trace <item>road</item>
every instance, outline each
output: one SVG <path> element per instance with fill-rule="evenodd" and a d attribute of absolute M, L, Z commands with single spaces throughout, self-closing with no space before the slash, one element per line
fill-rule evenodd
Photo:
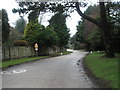
<path fill-rule="evenodd" d="M 19 65 L 14 66 L 9 68 L 3 73 L 1 73 L 2 75 L 2 88 L 92 88 L 96 87 L 86 75 L 82 67 L 82 62 L 81 64 L 82 59 L 87 53 L 88 52 L 84 52 L 74 51 L 74 52 L 68 55 L 66 55 L 50 58 L 40 60 L 33 62 L 26 63 Z M 77 64 L 79 60 L 80 60 L 79 66 L 78 64 Z"/>

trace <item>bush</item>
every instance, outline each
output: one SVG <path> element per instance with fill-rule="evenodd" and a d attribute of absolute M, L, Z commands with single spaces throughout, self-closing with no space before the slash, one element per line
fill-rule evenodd
<path fill-rule="evenodd" d="M 97 28 L 95 29 L 90 33 L 86 39 L 89 44 L 90 42 L 90 49 L 93 51 L 100 50 L 104 50 L 105 49 L 104 46 L 102 38 L 103 36 L 102 37 L 102 32 Z"/>
<path fill-rule="evenodd" d="M 14 46 L 27 46 L 29 43 L 25 40 L 15 40 L 14 42 Z"/>
<path fill-rule="evenodd" d="M 25 28 L 24 35 L 24 37 L 23 38 L 27 41 L 33 44 L 35 44 L 37 42 L 39 45 L 44 46 L 50 47 L 51 46 L 55 45 L 59 42 L 59 38 L 53 28 L 48 26 L 48 27 L 45 28 L 44 26 L 39 24 L 40 23 L 29 22 Z"/>

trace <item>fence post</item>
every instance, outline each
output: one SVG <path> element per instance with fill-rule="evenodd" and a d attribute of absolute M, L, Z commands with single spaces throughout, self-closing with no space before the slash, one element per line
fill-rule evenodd
<path fill-rule="evenodd" d="M 9 55 L 9 59 L 11 59 L 11 52 L 10 45 L 8 45 Z"/>
<path fill-rule="evenodd" d="M 2 53 L 4 57 L 4 58 L 1 59 L 5 59 L 5 45 L 3 45 L 2 48 Z"/>

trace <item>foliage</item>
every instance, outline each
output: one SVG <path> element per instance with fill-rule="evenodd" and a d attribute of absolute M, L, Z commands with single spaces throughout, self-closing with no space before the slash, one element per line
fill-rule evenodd
<path fill-rule="evenodd" d="M 23 40 L 15 40 L 14 43 L 15 46 L 27 46 L 29 43 L 27 41 Z"/>
<path fill-rule="evenodd" d="M 93 32 L 89 34 L 86 40 L 91 44 L 90 50 L 94 51 L 98 50 L 101 51 L 99 50 L 104 50 L 104 47 L 102 39 L 102 34 L 100 30 L 99 29 L 95 29 L 94 31 L 93 29 Z"/>
<path fill-rule="evenodd" d="M 6 42 L 8 40 L 9 36 L 9 32 L 10 32 L 9 28 L 8 17 L 7 13 L 5 9 L 1 9 L 3 10 L 0 10 L 1 13 L 2 11 L 2 43 Z"/>
<path fill-rule="evenodd" d="M 112 41 L 114 44 L 113 45 L 115 53 L 116 52 L 120 52 L 120 47 L 119 49 L 120 44 L 119 40 L 120 42 L 120 36 L 119 38 L 120 34 L 120 11 L 119 6 L 120 8 L 120 2 L 110 2 L 108 3 L 107 3 L 106 7 L 107 11 L 108 19 L 110 23 L 110 25 L 112 36 Z"/>
<path fill-rule="evenodd" d="M 34 22 L 32 21 L 37 22 L 38 22 L 38 19 L 40 11 L 38 10 L 34 10 L 31 12 L 30 13 L 28 17 L 30 23 L 31 21 Z"/>
<path fill-rule="evenodd" d="M 54 30 L 59 38 L 60 39 L 59 42 L 59 46 L 62 47 L 63 47 L 68 44 L 69 36 L 70 38 L 68 27 L 67 29 L 66 22 L 66 15 L 65 15 L 61 13 L 56 13 L 49 21 L 50 25 L 49 26 L 54 28 Z"/>
<path fill-rule="evenodd" d="M 73 49 L 81 49 L 80 44 L 76 39 L 76 35 L 72 35 L 74 36 L 70 38 L 70 44 L 71 44 Z"/>
<path fill-rule="evenodd" d="M 9 48 L 14 46 L 14 40 L 17 40 L 18 34 L 17 30 L 15 28 L 11 27 L 9 27 L 10 33 L 9 31 L 9 36 L 7 40 L 7 41 L 4 42 L 4 46 L 8 48 L 9 58 L 10 60 L 11 58 L 11 51 L 10 53 L 11 49 L 12 48 Z"/>
<path fill-rule="evenodd" d="M 49 12 L 59 13 L 57 12 L 62 13 L 66 12 L 66 13 L 70 11 L 71 13 L 73 10 L 73 8 L 69 8 L 71 7 L 69 6 L 74 7 L 74 2 L 70 3 L 66 2 L 62 1 L 64 2 L 18 2 L 18 3 L 20 7 L 21 8 L 15 9 L 14 7 L 13 11 L 12 9 L 13 13 L 17 13 L 17 12 L 22 16 L 23 13 L 23 16 L 29 12 L 32 12 L 30 13 L 29 14 L 30 18 L 29 16 L 29 21 L 37 20 L 40 13 L 41 12 L 46 12 L 51 11 Z"/>
<path fill-rule="evenodd" d="M 19 33 L 15 28 L 11 27 L 9 28 L 10 32 L 8 40 L 4 43 L 4 46 L 8 48 L 9 58 L 10 60 L 11 58 L 11 47 L 15 46 L 14 45 L 14 41 L 19 39 L 18 38 Z"/>
<path fill-rule="evenodd" d="M 89 6 L 88 7 L 84 13 L 84 14 L 89 15 L 92 17 L 95 17 L 100 15 L 99 11 L 100 13 L 99 5 L 92 5 L 94 6 L 91 5 Z"/>
<path fill-rule="evenodd" d="M 24 36 L 25 40 L 29 41 L 30 42 L 34 43 L 38 41 L 39 41 L 39 37 L 38 39 L 39 35 L 39 32 L 43 30 L 42 26 L 37 23 L 29 22 L 26 26 L 24 32 Z"/>
<path fill-rule="evenodd" d="M 15 29 L 19 31 L 20 33 L 24 33 L 24 29 L 26 25 L 26 20 L 25 22 L 24 18 L 19 18 L 16 22 Z"/>
<path fill-rule="evenodd" d="M 120 11 L 119 6 L 120 8 L 120 2 L 108 2 L 106 6 L 107 12 L 106 12 L 108 16 L 108 19 L 112 26 L 113 24 L 114 28 L 117 28 L 118 30 L 120 23 Z"/>
<path fill-rule="evenodd" d="M 2 13 L 0 9 L 0 45 L 2 45 Z"/>
<path fill-rule="evenodd" d="M 81 43 L 85 43 L 85 39 L 84 34 L 83 34 L 85 29 L 84 28 L 84 23 L 80 21 L 78 23 L 76 35 L 76 40 L 80 42 Z"/>
<path fill-rule="evenodd" d="M 70 2 L 70 4 L 67 0 L 66 2 L 64 1 L 62 2 L 19 2 L 19 4 L 20 8 L 18 9 L 14 9 L 13 12 L 19 12 L 19 14 L 23 13 L 25 14 L 29 12 L 34 12 L 35 10 L 36 16 L 35 14 L 36 18 L 40 12 L 44 12 L 51 11 L 55 13 L 57 12 L 58 14 L 58 12 L 61 13 L 67 13 L 67 15 L 69 11 L 69 13 L 72 12 L 74 10 L 76 10 L 81 17 L 82 15 L 82 18 L 87 20 L 92 23 L 98 26 L 102 31 L 104 37 L 103 38 L 106 54 L 107 57 L 114 57 L 114 53 L 111 40 L 111 34 L 110 25 L 111 27 L 109 20 L 109 18 L 105 15 L 107 15 L 106 13 L 107 9 L 106 8 L 107 4 L 104 2 L 99 2 L 99 10 L 96 11 L 99 11 L 100 9 L 100 20 L 95 20 L 97 19 L 92 16 L 86 15 L 84 12 L 83 14 L 80 8 L 81 6 L 84 7 L 87 5 L 87 2 L 83 3 L 85 2 Z M 117 12 L 119 12 L 119 1 L 117 5 L 118 6 L 117 9 L 111 9 L 111 13 L 112 11 L 114 15 Z M 90 7 L 87 14 L 90 14 L 88 13 L 92 11 L 90 10 L 94 10 L 92 12 L 95 10 Z M 119 22 L 119 14 L 117 14 L 118 16 L 118 18 L 117 18 Z M 113 3 L 111 5 L 115 6 L 113 4 Z M 108 12 L 108 16 L 110 15 Z M 108 11 L 110 11 L 109 9 Z M 37 14 L 36 12 L 37 10 Z M 91 26 L 90 24 L 89 26 Z"/>
<path fill-rule="evenodd" d="M 29 42 L 34 43 L 32 44 L 37 43 L 39 43 L 40 46 L 49 46 L 56 45 L 58 43 L 59 39 L 57 35 L 54 31 L 52 27 L 46 27 L 46 28 L 38 23 L 36 22 L 37 23 L 33 22 L 29 22 L 26 27 L 25 30 L 24 35 L 24 39 L 28 41 Z"/>
<path fill-rule="evenodd" d="M 84 43 L 86 43 L 89 49 L 90 47 L 90 50 L 105 50 L 105 45 L 103 44 L 103 40 L 104 32 L 102 30 L 98 29 L 98 27 L 89 22 L 84 19 L 81 19 L 83 20 L 79 22 L 77 28 L 77 32 L 76 34 L 77 38 L 76 36 L 77 42 L 78 40 L 81 44 L 84 40 Z M 118 5 L 116 7 L 115 4 L 116 6 L 115 2 L 113 6 L 113 3 L 108 4 L 110 5 L 109 8 L 110 9 L 109 14 L 111 14 L 107 16 L 108 20 L 110 24 L 111 40 L 112 43 L 114 43 L 112 48 L 114 48 L 114 50 L 118 52 L 120 49 L 118 49 L 119 45 L 120 45 L 119 40 L 120 40 L 119 35 L 120 37 L 119 33 L 120 35 L 119 31 L 120 31 L 118 26 L 116 25 L 119 25 L 118 17 L 119 15 L 118 16 L 119 11 L 118 13 L 119 9 L 118 11 Z M 85 14 L 87 15 L 94 18 L 98 21 L 100 20 L 99 15 L 100 17 L 99 13 L 99 9 L 98 6 L 90 6 L 86 9 Z M 113 10 L 113 9 L 117 9 L 117 10 Z M 113 12 L 116 11 L 116 13 Z M 107 14 L 109 13 L 107 12 L 106 12 Z"/>
<path fill-rule="evenodd" d="M 10 32 L 9 37 L 7 41 L 6 40 L 5 45 L 9 46 L 9 47 L 14 45 L 14 41 L 18 39 L 19 32 L 14 28 L 12 27 L 9 28 Z"/>
<path fill-rule="evenodd" d="M 59 36 L 58 38 L 57 34 L 52 27 L 47 26 L 45 30 L 43 31 L 42 35 L 43 41 L 44 39 L 44 44 L 47 46 L 58 45 L 59 41 Z"/>
<path fill-rule="evenodd" d="M 104 48 L 102 40 L 102 36 L 103 34 L 102 33 L 97 26 L 88 21 L 87 21 L 84 19 L 81 20 L 83 21 L 79 21 L 77 27 L 76 37 L 76 41 L 78 41 L 81 45 L 81 43 L 85 44 L 84 48 L 87 50 L 103 50 Z M 99 18 L 99 7 L 94 5 L 95 6 L 90 6 L 86 9 L 85 14 L 98 20 Z M 80 48 L 80 45 L 79 46 Z"/>

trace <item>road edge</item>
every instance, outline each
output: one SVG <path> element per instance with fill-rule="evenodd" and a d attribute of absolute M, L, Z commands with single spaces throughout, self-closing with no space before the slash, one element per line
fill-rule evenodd
<path fill-rule="evenodd" d="M 112 88 L 108 85 L 107 81 L 104 80 L 95 76 L 92 71 L 92 69 L 91 71 L 86 62 L 86 59 L 85 59 L 88 54 L 83 58 L 82 63 L 83 68 L 86 73 L 86 74 L 91 80 L 94 84 L 103 90 L 102 88 L 107 89 L 109 88 L 110 89 Z"/>
<path fill-rule="evenodd" d="M 7 66 L 9 67 L 0 68 L 1 71 L 3 71 L 13 66 L 14 66 L 26 63 L 30 63 L 40 60 L 44 59 L 57 57 L 65 55 L 69 55 L 71 53 L 68 54 L 58 55 L 45 57 L 39 59 L 35 59 L 30 61 L 27 61 L 19 64 L 11 65 Z"/>

